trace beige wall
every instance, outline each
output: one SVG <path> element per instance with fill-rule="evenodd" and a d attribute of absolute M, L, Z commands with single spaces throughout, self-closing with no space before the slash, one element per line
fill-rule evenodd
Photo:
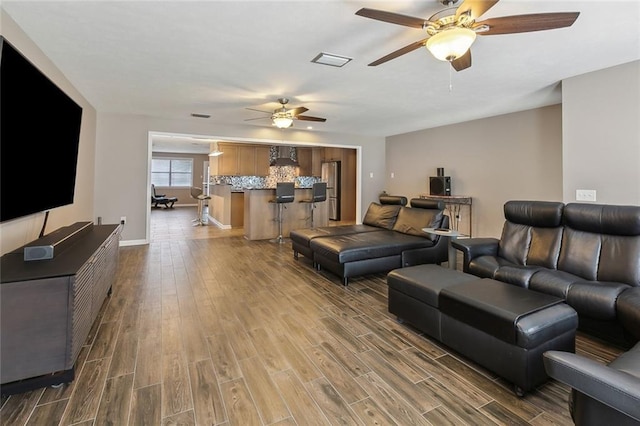
<path fill-rule="evenodd" d="M 452 195 L 466 195 L 472 197 L 473 209 L 473 236 L 500 236 L 504 219 L 502 208 L 504 202 L 514 199 L 549 200 L 561 201 L 562 195 L 562 150 L 561 107 L 557 105 L 399 135 L 387 138 L 386 156 L 387 160 L 387 192 L 412 198 L 429 192 L 428 177 L 436 176 L 438 167 L 445 168 L 445 176 L 452 177 Z"/>
<path fill-rule="evenodd" d="M 92 221 L 94 205 L 93 199 L 94 189 L 95 141 L 96 125 L 96 111 L 73 86 L 62 73 L 41 51 L 26 35 L 4 11 L 0 9 L 0 26 L 3 36 L 12 44 L 50 79 L 77 103 L 83 108 L 74 203 L 70 205 L 52 209 L 49 216 L 45 233 L 81 221 Z M 0 224 L 0 253 L 4 254 L 36 239 L 43 225 L 44 213 L 37 213 Z M 47 180 L 43 175 L 41 188 L 29 188 L 37 197 L 37 191 L 46 190 Z M 38 129 L 46 134 L 47 129 Z"/>
<path fill-rule="evenodd" d="M 640 60 L 630 63 L 563 80 L 563 197 L 566 202 L 575 201 L 576 189 L 596 189 L 596 202 L 607 204 L 627 204 L 640 205 Z"/>

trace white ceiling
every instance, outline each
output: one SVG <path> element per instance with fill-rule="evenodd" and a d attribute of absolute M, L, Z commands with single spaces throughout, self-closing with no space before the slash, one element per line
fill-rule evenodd
<path fill-rule="evenodd" d="M 528 1 L 502 0 L 480 18 L 544 12 L 579 11 L 580 15 L 572 27 L 547 31 L 478 37 L 472 48 L 474 66 L 457 74 L 445 62 L 438 61 L 422 48 L 375 67 L 366 64 L 426 36 L 421 30 L 381 22 L 354 15 L 362 6 L 425 18 L 444 8 L 438 1 L 350 1 L 346 0 L 232 1 L 43 1 L 2 1 L 1 6 L 99 111 L 187 119 L 191 113 L 210 113 L 209 122 L 254 126 L 270 126 L 270 120 L 244 120 L 269 115 L 245 109 L 274 110 L 277 97 L 290 97 L 290 107 L 305 106 L 310 110 L 305 114 L 327 118 L 326 123 L 313 123 L 314 130 L 373 136 L 386 136 L 558 103 L 561 99 L 560 82 L 565 78 L 640 59 L 640 0 L 614 1 Z M 354 58 L 343 69 L 310 62 L 320 51 Z M 304 128 L 308 122 L 295 121 L 295 128 Z"/>

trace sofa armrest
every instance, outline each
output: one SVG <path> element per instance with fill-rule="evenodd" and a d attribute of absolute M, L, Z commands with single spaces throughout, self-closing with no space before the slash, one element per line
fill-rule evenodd
<path fill-rule="evenodd" d="M 554 351 L 546 351 L 543 356 L 543 360 L 546 372 L 551 377 L 570 386 L 574 389 L 640 422 L 640 378 L 576 354 L 568 352 Z"/>
<path fill-rule="evenodd" d="M 468 266 L 471 260 L 482 255 L 490 255 L 497 256 L 498 252 L 499 240 L 496 238 L 480 238 L 458 239 L 452 240 L 451 243 L 454 248 L 463 252 L 463 271 L 468 273 Z"/>

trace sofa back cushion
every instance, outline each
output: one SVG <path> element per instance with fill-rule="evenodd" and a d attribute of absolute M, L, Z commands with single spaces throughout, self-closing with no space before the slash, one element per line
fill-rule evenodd
<path fill-rule="evenodd" d="M 396 221 L 399 210 L 403 207 L 400 205 L 382 205 L 371 202 L 363 220 L 363 224 L 378 227 L 385 229 L 392 229 Z"/>
<path fill-rule="evenodd" d="M 555 269 L 557 265 L 560 248 L 562 232 L 562 219 L 564 204 L 560 202 L 534 201 L 516 201 L 505 202 L 504 208 L 505 222 L 498 249 L 499 256 L 515 264 L 522 265 L 535 265 Z"/>
<path fill-rule="evenodd" d="M 429 239 L 434 242 L 438 236 L 434 234 L 428 234 L 422 231 L 423 228 L 436 228 L 442 226 L 443 215 L 443 211 L 439 209 L 431 209 L 402 207 L 399 212 L 397 219 L 392 229 L 395 231 L 410 235 L 421 236 Z"/>
<path fill-rule="evenodd" d="M 624 206 L 571 203 L 565 207 L 564 216 L 565 228 L 558 266 L 559 269 L 590 280 L 622 282 L 634 286 L 640 286 L 640 206 Z"/>

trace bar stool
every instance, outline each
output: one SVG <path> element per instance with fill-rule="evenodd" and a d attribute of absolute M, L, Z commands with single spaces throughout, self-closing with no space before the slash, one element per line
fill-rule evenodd
<path fill-rule="evenodd" d="M 197 200 L 198 204 L 198 216 L 191 221 L 194 222 L 193 226 L 203 226 L 207 224 L 207 222 L 203 220 L 204 204 L 205 200 L 211 199 L 211 197 L 203 194 L 202 188 L 196 187 L 191 187 L 190 194 L 193 199 Z"/>
<path fill-rule="evenodd" d="M 311 218 L 311 228 L 314 228 L 314 211 L 316 208 L 316 203 L 326 201 L 327 197 L 327 182 L 317 182 L 312 185 L 312 199 L 304 199 L 299 202 L 304 203 L 309 203 L 311 207 L 310 220 Z"/>
<path fill-rule="evenodd" d="M 284 241 L 282 228 L 283 218 L 283 211 L 286 203 L 290 203 L 294 201 L 295 193 L 295 187 L 293 182 L 280 182 L 276 184 L 276 197 L 268 202 L 272 203 L 276 203 L 278 208 L 276 221 L 278 222 L 278 230 L 279 234 L 277 238 L 272 242 L 283 243 Z"/>

